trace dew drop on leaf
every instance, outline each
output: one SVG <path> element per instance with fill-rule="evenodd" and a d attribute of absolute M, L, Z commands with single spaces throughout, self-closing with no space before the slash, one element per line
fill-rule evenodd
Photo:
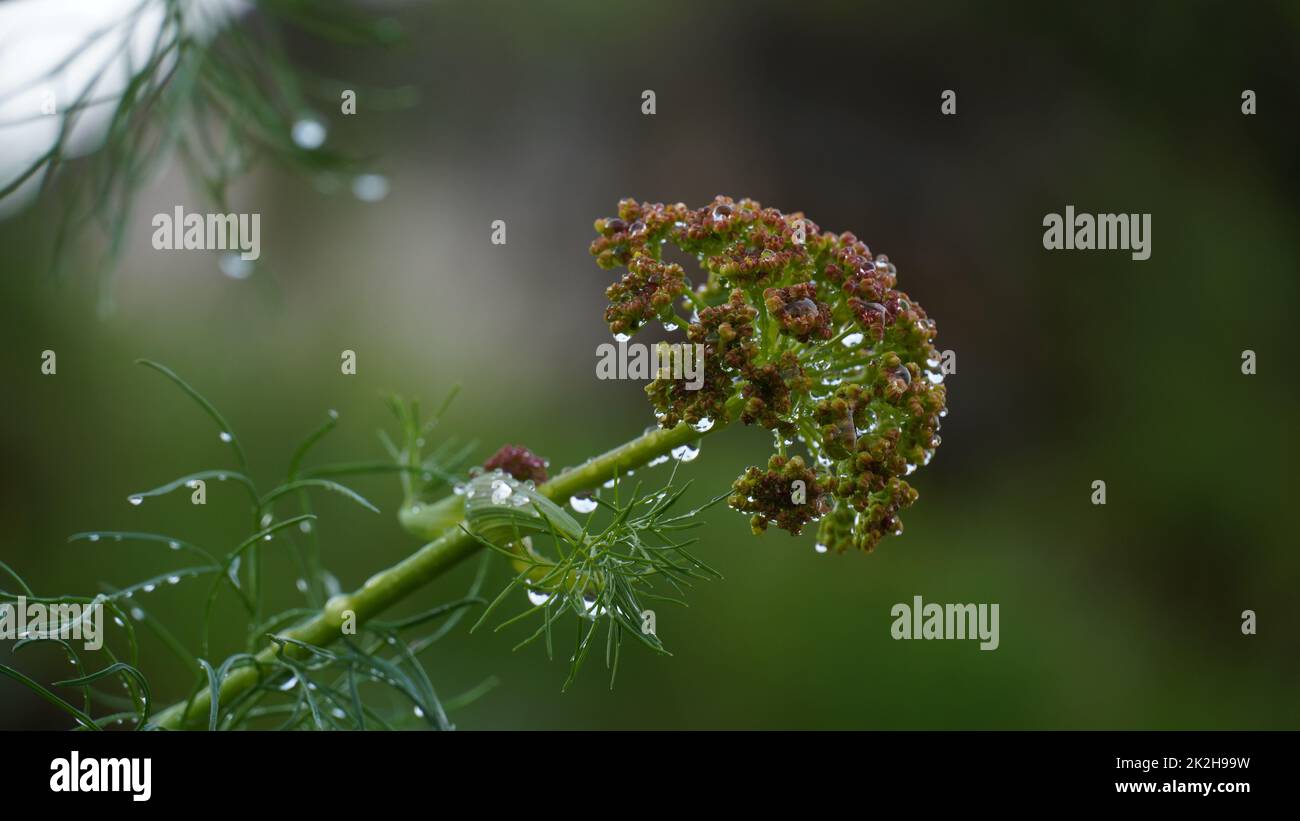
<path fill-rule="evenodd" d="M 671 452 L 672 458 L 680 462 L 689 462 L 698 457 L 700 450 L 699 443 L 693 444 L 686 444 L 673 448 Z"/>
<path fill-rule="evenodd" d="M 512 495 L 513 491 L 509 484 L 502 480 L 494 480 L 491 486 L 492 490 L 491 499 L 494 504 L 503 504 Z"/>
<path fill-rule="evenodd" d="M 313 150 L 319 148 L 325 141 L 327 134 L 327 130 L 324 124 L 312 118 L 304 118 L 295 122 L 292 127 L 291 137 L 296 146 L 305 150 Z"/>
<path fill-rule="evenodd" d="M 569 501 L 571 508 L 576 512 L 584 514 L 594 511 L 598 505 L 597 501 L 589 495 L 572 495 Z"/>
<path fill-rule="evenodd" d="M 550 600 L 551 596 L 545 592 L 531 589 L 527 593 L 528 601 L 534 606 L 543 606 Z"/>

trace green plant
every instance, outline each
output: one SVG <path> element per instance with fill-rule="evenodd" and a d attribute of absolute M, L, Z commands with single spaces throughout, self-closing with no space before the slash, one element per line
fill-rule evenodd
<path fill-rule="evenodd" d="M 934 348 L 935 324 L 896 286 L 896 268 L 852 235 L 825 232 L 799 214 L 786 215 L 752 201 L 721 197 L 700 209 L 622 201 L 617 218 L 597 220 L 592 252 L 603 267 L 627 269 L 610 289 L 605 320 L 623 342 L 654 320 L 684 333 L 704 351 L 704 382 L 694 391 L 665 371 L 646 387 L 660 426 L 550 479 L 544 461 L 525 448 L 504 446 L 481 467 L 461 472 L 474 446 L 449 440 L 428 448 L 447 403 L 426 423 L 416 403 L 392 401 L 401 436 L 384 439 L 390 461 L 303 468 L 309 449 L 336 424 L 333 416 L 303 441 L 280 484 L 263 494 L 248 475 L 240 443 L 220 413 L 188 384 L 162 366 L 147 361 L 199 402 L 233 448 L 240 471 L 201 471 L 131 497 L 134 502 L 216 476 L 245 486 L 251 503 L 250 536 L 223 555 L 154 534 L 95 534 L 173 543 L 203 556 L 205 563 L 168 574 L 209 577 L 208 612 L 219 591 L 234 591 L 249 613 L 248 650 L 213 664 L 205 637 L 197 659 L 141 609 L 134 617 L 159 631 L 196 676 L 190 697 L 152 715 L 131 638 L 129 662 L 114 662 L 93 676 L 121 676 L 133 696 L 124 706 L 139 727 L 244 727 L 275 719 L 281 727 L 394 727 L 395 719 L 362 696 L 377 686 L 397 694 L 428 725 L 447 728 L 449 704 L 440 701 L 418 658 L 472 606 L 485 605 L 477 624 L 484 624 L 512 595 L 527 591 L 529 606 L 500 625 L 540 621 L 519 646 L 542 639 L 550 652 L 559 619 L 572 619 L 578 630 L 567 684 L 602 637 L 612 685 L 622 645 L 629 637 L 659 653 L 665 648 L 641 621 L 647 601 L 678 600 L 692 581 L 717 577 L 680 534 L 698 524 L 700 512 L 721 500 L 748 516 L 756 535 L 773 525 L 794 534 L 817 521 L 820 549 L 869 551 L 902 528 L 899 512 L 917 498 L 904 477 L 932 458 L 946 399 Z M 427 544 L 352 592 L 342 592 L 322 565 L 308 493 L 330 490 L 372 510 L 373 505 L 337 479 L 375 472 L 395 472 L 404 490 L 399 520 Z M 683 510 L 687 485 L 676 483 L 676 466 L 665 484 L 650 492 L 625 487 L 627 472 L 672 458 L 687 462 L 699 453 L 698 440 L 737 423 L 770 429 L 774 445 L 765 467 L 749 466 L 726 493 L 699 507 Z M 283 540 L 300 556 L 307 606 L 272 615 L 262 613 L 260 557 L 266 542 Z M 478 576 L 465 596 L 409 619 L 383 622 L 381 613 L 457 563 L 485 548 Z M 19 679 L 85 725 L 103 726 L 88 714 L 98 694 L 84 677 L 60 684 L 87 688 L 82 710 L 29 680 Z M 490 602 L 481 596 L 489 556 L 504 556 L 516 575 Z M 700 261 L 699 283 L 662 255 L 669 244 Z M 152 581 L 100 597 L 115 611 Z M 404 632 L 444 619 L 434 632 L 412 640 Z M 309 537 L 303 546 L 291 537 L 296 530 Z M 581 523 L 561 505 L 587 516 Z M 491 681 L 463 697 L 477 697 Z"/>

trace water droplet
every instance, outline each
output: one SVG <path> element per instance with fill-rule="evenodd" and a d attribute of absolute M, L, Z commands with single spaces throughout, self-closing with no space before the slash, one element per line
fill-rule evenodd
<path fill-rule="evenodd" d="M 729 205 L 723 204 L 719 204 L 713 208 L 711 215 L 712 219 L 715 223 L 725 223 L 732 216 L 733 210 Z"/>
<path fill-rule="evenodd" d="M 615 333 L 614 337 L 616 341 L 622 343 L 627 342 L 631 338 L 630 335 L 622 333 Z"/>
<path fill-rule="evenodd" d="M 669 460 L 669 455 L 661 455 L 649 461 L 647 467 L 654 467 L 664 463 Z"/>
<path fill-rule="evenodd" d="M 598 606 L 596 598 L 591 595 L 584 595 L 583 600 L 584 614 L 586 618 L 593 619 L 604 616 L 608 613 L 608 609 L 603 606 Z"/>
<path fill-rule="evenodd" d="M 226 481 L 227 477 L 225 473 L 218 473 L 217 477 L 219 481 Z"/>
<path fill-rule="evenodd" d="M 453 493 L 458 496 L 466 494 L 467 489 L 465 484 L 462 483 L 458 483 L 453 486 Z"/>
<path fill-rule="evenodd" d="M 264 528 L 268 527 L 273 521 L 273 515 L 268 512 L 261 517 L 260 524 L 261 527 Z"/>
<path fill-rule="evenodd" d="M 822 543 L 817 543 L 814 548 L 817 553 L 822 554 L 826 553 L 828 550 L 828 546 Z"/>
<path fill-rule="evenodd" d="M 545 592 L 531 589 L 527 593 L 528 601 L 534 606 L 543 606 L 550 600 L 551 596 Z"/>
<path fill-rule="evenodd" d="M 342 719 L 346 718 L 346 713 L 340 708 L 336 707 L 331 710 L 331 714 L 338 719 Z"/>
<path fill-rule="evenodd" d="M 884 338 L 887 315 L 885 306 L 875 302 L 863 303 L 861 319 L 863 323 L 871 327 L 877 340 L 881 342 Z M 870 315 L 865 313 L 869 311 Z"/>
<path fill-rule="evenodd" d="M 281 691 L 288 691 L 293 689 L 297 684 L 298 679 L 295 674 L 289 678 L 284 684 L 280 685 L 278 689 Z"/>
<path fill-rule="evenodd" d="M 305 520 L 299 523 L 299 528 L 302 533 L 310 533 L 312 530 L 312 524 L 310 520 Z"/>
<path fill-rule="evenodd" d="M 298 591 L 302 593 L 306 593 L 309 587 L 308 582 L 303 578 L 298 578 L 295 583 L 295 586 Z"/>
<path fill-rule="evenodd" d="M 414 715 L 418 718 L 423 718 L 425 714 L 421 707 L 417 705 L 418 706 L 414 706 L 413 711 Z"/>
<path fill-rule="evenodd" d="M 818 316 L 820 312 L 818 306 L 813 300 L 805 298 L 801 298 L 782 307 L 780 313 L 783 318 L 790 319 L 799 319 L 810 318 Z"/>
<path fill-rule="evenodd" d="M 331 419 L 336 420 L 339 418 L 339 413 L 334 409 L 328 409 L 327 414 Z"/>
<path fill-rule="evenodd" d="M 306 150 L 314 150 L 323 145 L 327 135 L 327 130 L 324 124 L 312 118 L 303 118 L 293 124 L 291 134 L 293 142 L 299 147 Z"/>
<path fill-rule="evenodd" d="M 662 321 L 661 324 L 664 331 L 669 332 L 675 331 L 679 328 L 679 324 L 674 321 Z"/>
<path fill-rule="evenodd" d="M 907 463 L 905 467 L 905 471 L 904 475 L 909 475 L 913 473 L 917 469 L 917 465 L 912 463 Z"/>
<path fill-rule="evenodd" d="M 602 484 L 602 488 L 610 489 L 615 486 L 615 479 L 611 478 Z"/>
<path fill-rule="evenodd" d="M 274 534 L 266 534 L 263 538 L 264 541 L 268 541 L 268 542 L 273 540 Z"/>
<path fill-rule="evenodd" d="M 233 438 L 229 432 L 225 431 L 221 431 L 219 434 L 219 438 L 221 442 L 228 443 L 232 442 Z"/>
<path fill-rule="evenodd" d="M 636 220 L 629 225 L 627 230 L 630 236 L 638 236 L 645 233 L 647 227 L 644 222 L 640 220 Z"/>
<path fill-rule="evenodd" d="M 218 261 L 218 267 L 222 274 L 232 279 L 243 280 L 251 276 L 255 267 L 254 262 L 243 258 L 239 252 L 230 251 L 221 255 Z"/>
<path fill-rule="evenodd" d="M 121 619 L 120 617 L 114 616 L 113 620 L 115 624 L 119 627 L 125 627 L 125 623 Z M 122 683 L 125 685 L 125 682 Z"/>
<path fill-rule="evenodd" d="M 390 186 L 388 178 L 378 174 L 362 174 L 354 178 L 351 186 L 353 195 L 362 202 L 372 203 L 381 201 L 389 194 Z"/>
<path fill-rule="evenodd" d="M 714 426 L 714 420 L 707 418 L 702 418 L 692 426 L 695 431 L 701 433 L 709 432 Z"/>
<path fill-rule="evenodd" d="M 495 504 L 502 504 L 512 495 L 513 491 L 507 482 L 498 479 L 493 481 L 491 486 L 492 490 L 491 500 Z"/>
<path fill-rule="evenodd" d="M 166 581 L 169 585 L 173 585 L 178 584 L 181 580 L 181 576 L 173 575 L 168 577 Z"/>
<path fill-rule="evenodd" d="M 132 506 L 137 506 L 141 505 L 143 501 L 143 497 L 138 495 L 134 495 L 129 497 L 128 496 L 128 501 Z"/>
<path fill-rule="evenodd" d="M 694 460 L 699 455 L 700 449 L 699 442 L 692 444 L 685 444 L 672 449 L 671 454 L 673 458 L 680 462 L 689 462 Z"/>
<path fill-rule="evenodd" d="M 156 588 L 154 584 L 150 583 L 151 584 L 146 584 L 141 587 L 142 591 L 146 593 L 152 593 Z"/>
<path fill-rule="evenodd" d="M 131 617 L 137 621 L 143 621 L 145 617 L 145 614 L 143 610 L 139 608 L 132 608 L 131 612 L 130 610 Z"/>
<path fill-rule="evenodd" d="M 842 344 L 846 347 L 855 347 L 861 344 L 864 339 L 864 334 L 857 332 L 846 335 L 842 340 Z"/>
<path fill-rule="evenodd" d="M 570 505 L 573 510 L 579 513 L 585 514 L 590 513 L 598 507 L 597 501 L 592 497 L 588 495 L 572 495 L 569 500 Z"/>
<path fill-rule="evenodd" d="M 89 541 L 93 542 L 97 542 L 100 538 L 100 534 L 91 533 L 88 537 Z"/>

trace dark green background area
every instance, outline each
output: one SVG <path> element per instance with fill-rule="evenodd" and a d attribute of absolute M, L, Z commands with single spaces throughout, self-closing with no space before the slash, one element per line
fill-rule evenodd
<path fill-rule="evenodd" d="M 395 391 L 435 405 L 455 383 L 463 387 L 440 432 L 481 442 L 480 460 L 504 442 L 526 444 L 563 467 L 640 433 L 652 419 L 640 384 L 595 379 L 606 273 L 587 254 L 592 222 L 625 197 L 702 205 L 719 192 L 806 214 L 826 229 L 851 230 L 898 265 L 900 285 L 938 321 L 938 347 L 958 352 L 940 450 L 913 478 L 922 498 L 904 517 L 906 532 L 871 555 L 817 556 L 811 534 L 750 536 L 744 517 L 720 507 L 707 514 L 697 553 L 726 576 L 692 590 L 689 609 L 657 607 L 658 630 L 674 657 L 627 651 L 613 692 L 597 658 L 565 695 L 567 645 L 549 662 L 540 646 L 509 652 L 526 631 L 456 631 L 426 656 L 439 694 L 452 697 L 495 675 L 501 684 L 452 718 L 466 728 L 1300 728 L 1295 480 L 1297 391 L 1294 332 L 1300 252 L 1296 5 L 909 6 L 801 3 L 584 3 L 445 3 L 400 10 L 410 43 L 386 54 L 293 38 L 292 52 L 324 76 L 420 89 L 420 105 L 404 112 L 374 112 L 361 92 L 356 117 L 329 116 L 332 145 L 362 150 L 393 183 L 391 196 L 372 206 L 269 168 L 237 189 L 235 208 L 262 213 L 263 260 L 249 281 L 223 278 L 212 254 L 152 251 L 149 216 L 203 203 L 171 165 L 139 197 L 126 252 L 109 279 L 91 275 L 103 239 L 91 233 L 68 242 L 75 275 L 57 283 L 44 276 L 59 206 L 52 200 L 0 225 L 0 555 L 41 592 L 90 593 L 166 571 L 178 557 L 141 544 L 65 543 L 68 534 L 91 529 L 156 530 L 220 548 L 243 538 L 248 514 L 234 488 L 211 482 L 205 509 L 180 494 L 131 507 L 125 497 L 196 469 L 233 466 L 210 421 L 155 374 L 131 364 L 138 356 L 164 361 L 216 402 L 242 437 L 260 483 L 277 481 L 297 442 L 335 408 L 342 420 L 314 460 L 382 459 L 375 430 L 391 424 L 382 398 Z M 318 501 L 325 561 L 348 589 L 420 546 L 396 524 L 397 481 L 380 477 L 355 484 L 384 510 L 377 516 L 331 496 Z M 1070 203 L 1079 211 L 1152 213 L 1152 257 L 1042 250 L 1042 218 Z M 889 608 L 918 594 L 930 602 L 998 602 L 1002 647 L 982 653 L 974 642 L 892 641 Z M 701 457 L 681 470 L 697 503 L 725 490 L 743 467 L 766 460 L 768 436 L 736 428 L 705 439 Z M 179 584 L 142 600 L 194 648 L 202 584 Z M 1 681 L 0 729 L 65 725 L 28 692 Z M 159 643 L 146 641 L 144 665 L 160 703 L 180 694 L 189 681 Z M 409 613 L 462 595 L 473 569 L 467 564 L 402 605 Z M 278 606 L 298 606 L 292 561 L 273 551 L 267 561 Z M 17 663 L 45 681 L 66 676 L 68 663 L 48 649 L 26 649 Z M 232 602 L 219 609 L 222 652 L 236 650 L 244 627 Z M 958 116 L 939 116 L 941 90 L 957 90 Z M 58 376 L 39 375 L 41 350 L 58 352 Z M 358 352 L 359 374 L 339 375 L 341 350 Z M 488 243 L 494 219 L 507 220 L 508 245 Z M 1239 113 L 1244 88 L 1258 92 L 1258 115 Z M 1258 613 L 1258 636 L 1240 634 L 1242 610 Z M 1258 352 L 1258 375 L 1240 374 L 1242 350 Z M 640 114 L 642 89 L 656 90 L 657 115 Z M 1093 480 L 1108 482 L 1108 504 L 1090 504 Z M 667 476 L 663 466 L 638 473 L 651 483 Z"/>

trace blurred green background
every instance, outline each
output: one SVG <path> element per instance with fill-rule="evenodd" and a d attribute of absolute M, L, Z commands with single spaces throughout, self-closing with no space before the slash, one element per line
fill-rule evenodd
<path fill-rule="evenodd" d="M 50 200 L 0 225 L 0 373 L 0 555 L 42 593 L 95 593 L 101 581 L 121 586 L 176 566 L 176 556 L 140 544 L 66 543 L 69 533 L 91 529 L 158 530 L 219 548 L 246 534 L 247 510 L 235 487 L 211 483 L 205 509 L 179 494 L 132 508 L 125 497 L 196 469 L 233 466 L 209 419 L 135 357 L 165 362 L 216 402 L 243 439 L 259 482 L 276 482 L 299 440 L 335 408 L 342 420 L 313 461 L 384 458 L 375 431 L 391 424 L 382 398 L 393 391 L 436 404 L 455 383 L 464 387 L 440 431 L 481 442 L 480 461 L 504 442 L 525 444 L 563 467 L 639 434 L 652 419 L 640 384 L 594 379 L 607 274 L 587 254 L 592 222 L 626 196 L 701 206 L 719 192 L 805 213 L 825 228 L 853 231 L 898 264 L 900 283 L 939 322 L 938 348 L 957 351 L 942 448 L 914 478 L 922 498 L 905 517 L 906 533 L 870 555 L 818 556 L 811 534 L 750 536 L 745 518 L 721 507 L 709 512 L 697 553 L 726 576 L 695 588 L 688 609 L 656 608 L 669 659 L 630 648 L 613 692 L 597 658 L 564 695 L 565 661 L 547 662 L 542 646 L 509 652 L 525 631 L 455 631 L 426 656 L 434 685 L 451 697 L 495 675 L 500 685 L 451 717 L 462 728 L 1300 728 L 1295 479 L 1299 398 L 1294 368 L 1300 162 L 1295 147 L 1298 10 L 1293 3 L 1218 8 L 1169 3 L 1074 7 L 812 3 L 448 3 L 379 5 L 403 23 L 408 44 L 383 53 L 292 36 L 290 50 L 303 65 L 345 84 L 417 87 L 421 103 L 405 111 L 341 115 L 323 98 L 331 145 L 364 152 L 393 187 L 377 204 L 268 167 L 236 189 L 235 210 L 261 212 L 263 259 L 247 281 L 223 277 L 214 254 L 156 252 L 149 245 L 151 214 L 205 205 L 173 164 L 137 200 L 127 250 L 107 280 L 91 273 L 104 241 L 93 233 L 67 241 L 80 275 L 57 282 L 45 276 L 59 204 Z M 396 524 L 397 480 L 379 476 L 354 483 L 384 514 L 319 497 L 324 560 L 348 589 L 420 546 Z M 1041 219 L 1072 204 L 1084 212 L 1151 212 L 1152 256 L 1043 251 Z M 928 602 L 999 602 L 1002 647 L 982 653 L 974 642 L 892 641 L 890 608 L 919 594 Z M 765 433 L 735 428 L 705 439 L 701 457 L 681 470 L 702 502 L 768 453 Z M 202 583 L 150 593 L 147 606 L 195 648 Z M 0 680 L 0 729 L 67 726 L 27 691 Z M 161 705 L 190 681 L 157 642 L 145 641 L 145 667 Z M 463 594 L 472 562 L 404 604 L 407 613 Z M 280 606 L 298 605 L 293 562 L 274 551 L 267 561 Z M 44 681 L 66 676 L 67 661 L 40 648 L 21 653 L 18 664 Z M 226 601 L 221 652 L 237 650 L 243 626 Z M 958 92 L 958 116 L 939 116 L 941 90 Z M 40 375 L 41 350 L 58 352 L 58 376 Z M 341 350 L 358 352 L 358 375 L 339 374 Z M 508 222 L 508 245 L 489 244 L 494 219 Z M 1258 352 L 1258 375 L 1240 374 L 1242 350 Z M 1239 113 L 1244 88 L 1258 93 L 1258 115 Z M 1242 610 L 1258 613 L 1258 636 L 1240 633 Z M 1108 482 L 1108 504 L 1090 504 L 1093 480 Z M 657 115 L 640 114 L 642 90 L 657 92 Z M 490 585 L 509 578 L 498 561 Z"/>

